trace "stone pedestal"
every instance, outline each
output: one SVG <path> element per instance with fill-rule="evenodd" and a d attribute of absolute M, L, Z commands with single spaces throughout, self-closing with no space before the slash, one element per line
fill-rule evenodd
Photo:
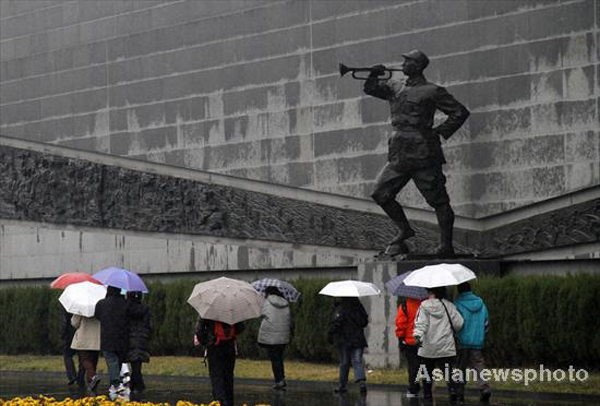
<path fill-rule="evenodd" d="M 405 272 L 415 270 L 424 266 L 439 263 L 460 263 L 471 269 L 479 276 L 500 276 L 500 261 L 466 259 L 464 260 L 424 260 L 377 262 L 367 262 L 359 264 L 357 279 L 363 281 L 372 282 L 382 289 L 382 294 L 378 296 L 368 297 L 361 299 L 369 315 L 369 324 L 365 332 L 367 337 L 368 347 L 365 353 L 365 362 L 372 367 L 399 367 L 400 359 L 398 341 L 395 335 L 395 321 L 398 305 L 398 297 L 389 294 L 385 288 L 385 283 L 396 276 Z"/>

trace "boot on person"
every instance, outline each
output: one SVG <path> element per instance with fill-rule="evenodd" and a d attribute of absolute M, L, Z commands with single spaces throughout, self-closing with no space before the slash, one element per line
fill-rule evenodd
<path fill-rule="evenodd" d="M 285 379 L 284 379 L 280 381 L 275 383 L 272 387 L 273 389 L 278 390 L 284 390 L 287 385 Z"/>

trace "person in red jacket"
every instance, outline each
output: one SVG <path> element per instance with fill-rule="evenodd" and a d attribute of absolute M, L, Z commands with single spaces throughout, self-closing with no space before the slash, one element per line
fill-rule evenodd
<path fill-rule="evenodd" d="M 421 299 L 407 298 L 402 298 L 396 318 L 396 335 L 399 340 L 401 350 L 404 354 L 407 360 L 408 365 L 408 381 L 409 387 L 406 396 L 409 398 L 415 398 L 419 396 L 420 386 L 417 380 L 417 376 L 419 368 L 420 361 L 417 353 L 418 349 L 413 333 L 416 314 L 421 303 Z"/>

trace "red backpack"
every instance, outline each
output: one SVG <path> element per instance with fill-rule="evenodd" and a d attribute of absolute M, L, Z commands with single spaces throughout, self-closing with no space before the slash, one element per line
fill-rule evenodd
<path fill-rule="evenodd" d="M 235 339 L 236 334 L 234 325 L 231 325 L 228 334 L 225 334 L 223 323 L 216 321 L 214 323 L 214 336 L 216 340 L 214 345 L 219 345 L 221 341 L 228 341 L 234 339 Z"/>

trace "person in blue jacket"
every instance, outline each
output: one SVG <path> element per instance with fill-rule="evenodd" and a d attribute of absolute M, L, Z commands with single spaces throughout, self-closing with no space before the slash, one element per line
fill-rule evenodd
<path fill-rule="evenodd" d="M 459 294 L 454 303 L 457 309 L 462 316 L 464 320 L 463 328 L 457 334 L 459 339 L 461 348 L 458 353 L 458 365 L 463 374 L 463 378 L 466 378 L 465 372 L 467 368 L 471 368 L 477 372 L 477 382 L 480 389 L 480 402 L 488 402 L 491 395 L 489 385 L 481 377 L 481 371 L 485 368 L 484 359 L 482 351 L 485 341 L 485 336 L 489 327 L 488 311 L 486 306 L 481 298 L 472 293 L 470 284 L 466 282 L 458 285 L 458 290 Z M 457 385 L 457 393 L 459 401 L 464 401 L 464 393 L 465 379 Z"/>

